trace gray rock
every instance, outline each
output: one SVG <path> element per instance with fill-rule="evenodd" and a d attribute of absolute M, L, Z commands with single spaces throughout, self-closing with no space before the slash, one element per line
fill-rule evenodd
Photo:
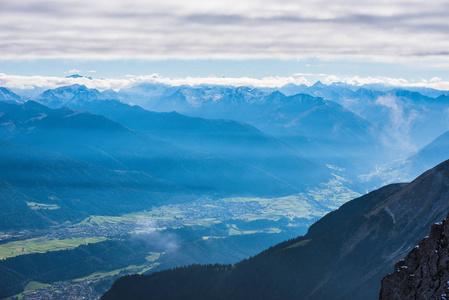
<path fill-rule="evenodd" d="M 420 241 L 418 245 L 410 251 L 406 257 L 395 264 L 394 273 L 386 275 L 382 281 L 382 287 L 380 295 L 380 300 L 395 299 L 447 299 L 449 294 L 449 215 L 442 221 L 432 225 L 429 236 Z"/>

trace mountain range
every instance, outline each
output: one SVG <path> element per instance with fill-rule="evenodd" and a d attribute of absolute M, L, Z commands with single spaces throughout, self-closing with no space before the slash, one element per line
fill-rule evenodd
<path fill-rule="evenodd" d="M 232 144 L 241 133 L 240 129 L 244 127 L 248 134 L 246 137 L 266 145 L 271 152 L 279 154 L 280 159 L 295 172 L 307 172 L 312 180 L 297 181 L 288 183 L 258 167 L 268 158 L 261 157 L 255 166 L 232 159 L 232 155 L 222 156 L 189 150 L 172 145 L 138 131 L 128 128 L 101 115 L 64 108 L 58 109 L 50 109 L 40 104 L 31 101 L 10 110 L 5 110 L 1 118 L 0 137 L 10 141 L 60 153 L 114 170 L 138 171 L 191 189 L 204 190 L 214 192 L 268 194 L 291 194 L 318 178 L 325 180 L 330 177 L 325 169 L 319 167 L 303 158 L 294 155 L 286 146 L 269 138 L 253 128 L 242 126 L 232 122 L 220 122 L 229 129 L 222 129 L 234 138 L 221 137 L 227 144 Z M 129 115 L 129 120 L 136 116 Z"/>
<path fill-rule="evenodd" d="M 444 145 L 439 145 L 439 154 L 427 163 L 419 162 L 422 152 L 410 152 L 421 143 L 414 143 L 407 137 L 420 135 L 418 131 L 425 132 L 426 139 L 441 132 L 446 127 L 444 114 L 446 93 L 429 89 L 402 90 L 379 86 L 368 86 L 356 87 L 342 83 L 327 85 L 318 82 L 311 87 L 289 85 L 290 93 L 299 92 L 304 93 L 287 96 L 277 90 L 220 86 L 174 87 L 161 84 L 143 84 L 116 92 L 111 90 L 101 92 L 78 85 L 46 90 L 34 99 L 55 109 L 66 107 L 79 111 L 88 111 L 105 117 L 134 131 L 135 141 L 139 131 L 155 144 L 165 142 L 165 147 L 177 148 L 172 157 L 180 158 L 179 152 L 190 157 L 188 165 L 199 161 L 198 156 L 207 161 L 207 156 L 220 160 L 219 164 L 226 164 L 232 169 L 250 169 L 249 173 L 264 177 L 267 182 L 275 182 L 267 193 L 295 193 L 310 183 L 324 182 L 330 178 L 330 172 L 319 166 L 331 165 L 344 170 L 345 176 L 352 188 L 359 191 L 369 190 L 397 180 L 409 180 L 433 165 L 447 159 Z M 86 152 L 83 157 L 77 152 L 80 145 L 66 149 L 46 148 L 71 155 L 70 150 L 77 153 L 76 158 L 109 168 L 144 171 L 141 164 L 128 166 L 97 145 L 104 138 L 100 134 L 100 139 L 82 150 Z M 196 183 L 215 191 L 224 191 L 225 187 L 211 187 L 211 181 L 197 163 L 195 176 L 190 169 L 181 181 L 173 177 L 174 172 L 165 172 L 147 165 L 146 172 L 153 176 L 184 186 L 200 188 Z M 150 111 L 138 106 L 128 104 L 136 102 L 159 111 L 167 110 L 163 106 L 168 103 L 176 104 L 170 108 L 198 117 L 191 117 L 173 112 L 169 113 Z M 9 103 L 23 102 L 27 99 L 3 88 L 2 92 L 15 101 Z M 381 124 L 393 120 L 406 125 L 399 127 L 393 124 Z M 397 163 L 390 163 L 393 157 L 402 158 Z M 424 152 L 435 145 L 430 144 L 422 148 Z M 400 147 L 401 157 L 396 152 L 395 147 Z M 96 152 L 89 161 L 89 152 Z M 19 138 L 16 131 L 12 141 Z M 131 150 L 127 155 L 135 156 Z M 74 145 L 75 139 L 68 144 Z"/>
<path fill-rule="evenodd" d="M 286 86 L 279 89 L 221 86 L 169 86 L 161 84 L 144 84 L 127 89 L 100 91 L 77 85 L 17 94 L 5 88 L 0 89 L 0 220 L 0 230 L 41 229 L 81 220 L 91 215 L 116 215 L 148 209 L 155 205 L 185 202 L 204 196 L 222 197 L 239 196 L 278 197 L 301 193 L 335 180 L 360 192 L 389 183 L 412 179 L 433 166 L 449 158 L 449 148 L 447 92 L 428 89 L 401 89 L 375 85 L 356 87 L 340 83 L 327 86 L 319 82 L 312 86 Z M 449 162 L 445 161 L 409 183 L 390 184 L 349 202 L 312 225 L 306 235 L 281 243 L 235 265 L 194 265 L 142 276 L 128 276 L 117 281 L 103 299 L 137 298 L 150 299 L 262 299 L 285 298 L 318 299 L 373 299 L 379 295 L 381 278 L 393 270 L 395 262 L 406 255 L 425 235 L 432 223 L 441 220 L 447 213 Z M 199 249 L 169 258 L 171 263 L 161 264 L 168 267 L 184 262 L 210 262 L 198 259 L 205 250 Z M 23 289 L 29 277 L 43 275 L 25 267 L 15 289 L 3 286 L 10 294 Z M 142 261 L 145 257 L 144 246 L 137 255 L 133 261 Z M 196 260 L 187 257 L 189 253 L 197 253 Z M 66 255 L 78 255 L 78 248 Z M 58 209 L 36 209 L 41 206 Z M 116 266 L 108 263 L 109 270 Z"/>
<path fill-rule="evenodd" d="M 329 178 L 326 171 L 320 165 L 299 152 L 286 143 L 247 124 L 223 119 L 219 120 L 185 116 L 175 112 L 167 113 L 158 113 L 149 111 L 137 106 L 132 106 L 113 100 L 101 101 L 97 100 L 74 106 L 71 106 L 77 109 L 90 111 L 107 117 L 128 127 L 176 146 L 193 151 L 224 157 L 252 166 L 271 174 L 296 189 L 301 184 L 313 184 L 317 182 L 324 182 Z"/>
<path fill-rule="evenodd" d="M 332 101 L 303 94 L 299 94 L 288 97 L 278 91 L 268 93 L 258 89 L 246 87 L 233 88 L 229 87 L 180 87 L 166 90 L 159 102 L 152 98 L 143 106 L 158 111 L 167 111 L 164 105 L 168 102 L 173 104 L 172 110 L 185 114 L 198 117 L 228 119 L 248 123 L 267 133 L 285 140 L 294 146 L 302 147 L 305 140 L 311 140 L 323 146 L 327 140 L 334 142 L 343 140 L 349 144 L 354 143 L 367 143 L 371 142 L 374 129 L 369 123 Z M 118 92 L 119 100 L 122 92 L 126 94 L 127 90 Z M 317 133 L 322 134 L 318 138 Z M 325 140 L 322 143 L 319 139 Z"/>
<path fill-rule="evenodd" d="M 123 89 L 118 92 L 108 90 L 102 92 L 77 85 L 63 87 L 45 91 L 39 96 L 35 100 L 52 108 L 61 108 L 65 106 L 76 109 L 92 109 L 93 102 L 100 102 L 107 99 L 114 100 L 129 104 L 140 104 L 143 108 L 161 112 L 169 112 L 174 111 L 192 117 L 200 117 L 206 119 L 224 119 L 252 125 L 264 133 L 278 139 L 291 146 L 295 152 L 304 157 L 321 165 L 328 164 L 336 165 L 348 169 L 348 176 L 352 176 L 356 173 L 374 167 L 373 160 L 381 160 L 385 157 L 377 154 L 384 148 L 380 140 L 381 134 L 372 124 L 333 101 L 302 94 L 287 97 L 278 91 L 270 92 L 248 87 L 230 87 L 212 86 L 190 87 L 171 87 L 162 85 L 145 84 L 127 89 Z M 353 160 L 359 161 L 356 165 Z"/>
<path fill-rule="evenodd" d="M 107 90 L 102 92 L 79 85 L 46 90 L 34 99 L 59 111 L 64 107 L 79 111 L 88 111 L 105 117 L 136 132 L 127 132 L 137 140 L 138 133 L 142 133 L 148 141 L 165 153 L 173 152 L 171 158 L 188 157 L 188 172 L 183 175 L 182 181 L 172 176 L 177 171 L 169 172 L 140 163 L 132 166 L 123 163 L 124 155 L 135 156 L 133 150 L 121 150 L 121 160 L 97 145 L 103 138 L 91 137 L 94 141 L 72 147 L 76 140 L 69 141 L 67 149 L 45 148 L 51 151 L 58 151 L 68 155 L 78 154 L 74 158 L 84 160 L 108 168 L 141 171 L 182 186 L 197 189 L 201 186 L 214 191 L 231 191 L 223 186 L 215 188 L 204 171 L 207 166 L 197 162 L 214 159 L 234 170 L 241 169 L 265 178 L 271 190 L 266 193 L 276 194 L 282 189 L 284 194 L 294 193 L 311 183 L 324 182 L 330 178 L 330 172 L 321 166 L 329 165 L 343 170 L 349 185 L 357 191 L 369 190 L 397 180 L 410 180 L 428 168 L 448 158 L 441 139 L 421 148 L 419 152 L 413 152 L 423 141 L 413 141 L 409 138 L 425 135 L 427 139 L 438 134 L 447 127 L 444 115 L 447 92 L 428 89 L 414 89 L 406 90 L 377 85 L 357 87 L 341 83 L 326 85 L 319 82 L 312 86 L 289 86 L 278 90 L 261 88 L 220 86 L 169 86 L 161 84 L 143 84 L 118 91 Z M 3 93 L 16 104 L 28 99 L 3 88 Z M 2 138 L 21 143 L 16 129 L 12 137 L 4 134 Z M 162 112 L 148 111 L 145 106 L 159 111 L 170 110 L 163 105 L 172 105 L 177 112 Z M 425 153 L 432 147 L 438 148 L 438 155 Z M 390 163 L 393 157 L 402 158 L 397 163 Z M 35 145 L 31 142 L 30 146 L 43 147 L 41 140 Z M 87 114 L 82 113 L 69 119 L 76 119 Z M 141 102 L 144 107 L 129 104 Z M 25 140 L 36 134 L 27 133 Z M 80 146 L 85 153 L 81 156 L 79 151 Z M 427 160 L 420 156 L 433 157 Z M 2 129 L 5 134 L 5 122 Z M 190 117 L 179 112 L 188 113 Z"/>
<path fill-rule="evenodd" d="M 32 99 L 52 108 L 59 108 L 66 106 L 73 108 L 95 100 L 115 100 L 159 112 L 177 112 L 185 115 L 210 119 L 226 119 L 246 123 L 291 145 L 295 150 L 311 156 L 310 159 L 321 158 L 327 163 L 350 169 L 363 165 L 357 172 L 374 168 L 375 164 L 380 164 L 412 154 L 449 129 L 447 119 L 447 92 L 424 88 L 403 88 L 381 85 L 370 85 L 356 86 L 343 83 L 335 83 L 327 85 L 318 82 L 311 86 L 299 85 L 288 85 L 278 89 L 205 85 L 195 86 L 172 86 L 156 83 L 145 83 L 118 91 L 108 90 L 101 92 L 78 85 L 63 87 L 47 90 Z M 355 159 L 362 164 L 350 164 Z M 353 149 L 361 147 L 357 154 Z M 23 95 L 32 95 L 27 90 Z"/>

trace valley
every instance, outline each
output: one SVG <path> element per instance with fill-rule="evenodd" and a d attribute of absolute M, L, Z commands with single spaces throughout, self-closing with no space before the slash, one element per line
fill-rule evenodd
<path fill-rule="evenodd" d="M 202 252 L 202 263 L 213 263 L 218 256 L 228 253 L 221 258 L 221 263 L 234 263 L 249 255 L 253 255 L 264 248 L 286 239 L 295 237 L 299 233 L 304 234 L 309 226 L 328 212 L 359 195 L 345 187 L 341 181 L 334 179 L 328 183 L 300 194 L 277 198 L 237 197 L 216 199 L 209 197 L 204 197 L 188 203 L 166 205 L 154 207 L 150 210 L 116 216 L 93 215 L 75 224 L 68 224 L 43 230 L 12 232 L 4 232 L 0 247 L 0 260 L 7 262 L 9 258 L 34 254 L 74 249 L 80 246 L 108 241 L 121 241 L 127 243 L 132 239 L 144 238 L 151 240 L 150 244 L 159 243 L 159 252 L 153 252 L 154 246 L 149 246 L 144 260 L 138 263 L 118 268 L 112 265 L 103 271 L 64 281 L 46 281 L 24 286 L 24 291 L 15 297 L 19 299 L 45 299 L 61 293 L 79 297 L 86 296 L 90 299 L 97 299 L 115 279 L 126 274 L 145 273 L 171 266 L 190 263 L 201 247 L 216 249 L 214 255 Z M 248 244 L 236 242 L 235 237 L 253 235 L 257 239 Z M 179 249 L 183 249 L 183 257 L 177 258 Z M 166 250 L 161 244 L 171 245 Z"/>
<path fill-rule="evenodd" d="M 276 298 L 293 299 L 299 296 L 305 299 L 376 299 L 379 295 L 381 279 L 393 269 L 395 262 L 412 250 L 427 233 L 431 226 L 435 233 L 431 233 L 434 244 L 422 251 L 444 253 L 441 269 L 444 269 L 447 255 L 447 243 L 439 244 L 434 240 L 441 238 L 442 228 L 440 221 L 447 215 L 449 190 L 449 159 L 424 173 L 410 183 L 394 184 L 388 185 L 346 203 L 336 210 L 326 215 L 311 226 L 306 234 L 280 243 L 233 265 L 225 264 L 206 264 L 175 268 L 147 275 L 136 275 L 121 277 L 102 298 L 104 300 L 147 297 L 151 294 L 151 299 L 186 299 L 271 299 Z M 433 281 L 438 282 L 443 281 L 436 275 L 429 275 L 434 277 Z M 400 277 L 400 270 L 395 270 L 395 276 Z M 433 260 L 428 264 L 441 266 Z M 421 260 L 427 262 L 427 256 L 422 256 Z M 427 291 L 429 287 L 423 287 L 422 291 Z M 419 248 L 424 245 L 421 241 Z"/>

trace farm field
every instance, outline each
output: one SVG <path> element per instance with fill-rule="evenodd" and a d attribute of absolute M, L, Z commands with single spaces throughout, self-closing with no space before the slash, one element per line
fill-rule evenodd
<path fill-rule="evenodd" d="M 17 256 L 22 255 L 37 253 L 45 253 L 49 251 L 55 251 L 62 250 L 73 249 L 83 244 L 95 243 L 107 240 L 107 237 L 96 237 L 80 238 L 56 239 L 51 239 L 44 237 L 38 237 L 40 238 L 27 239 L 29 240 L 16 241 L 0 245 L 0 259 L 5 259 Z"/>

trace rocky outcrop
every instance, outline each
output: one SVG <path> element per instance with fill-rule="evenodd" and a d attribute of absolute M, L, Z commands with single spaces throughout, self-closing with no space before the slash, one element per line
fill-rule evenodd
<path fill-rule="evenodd" d="M 380 300 L 401 299 L 449 299 L 449 214 L 443 221 L 432 225 L 429 236 L 420 241 L 418 245 L 411 250 L 406 257 L 395 264 L 394 273 L 386 275 L 382 281 L 382 287 L 380 295 Z"/>

